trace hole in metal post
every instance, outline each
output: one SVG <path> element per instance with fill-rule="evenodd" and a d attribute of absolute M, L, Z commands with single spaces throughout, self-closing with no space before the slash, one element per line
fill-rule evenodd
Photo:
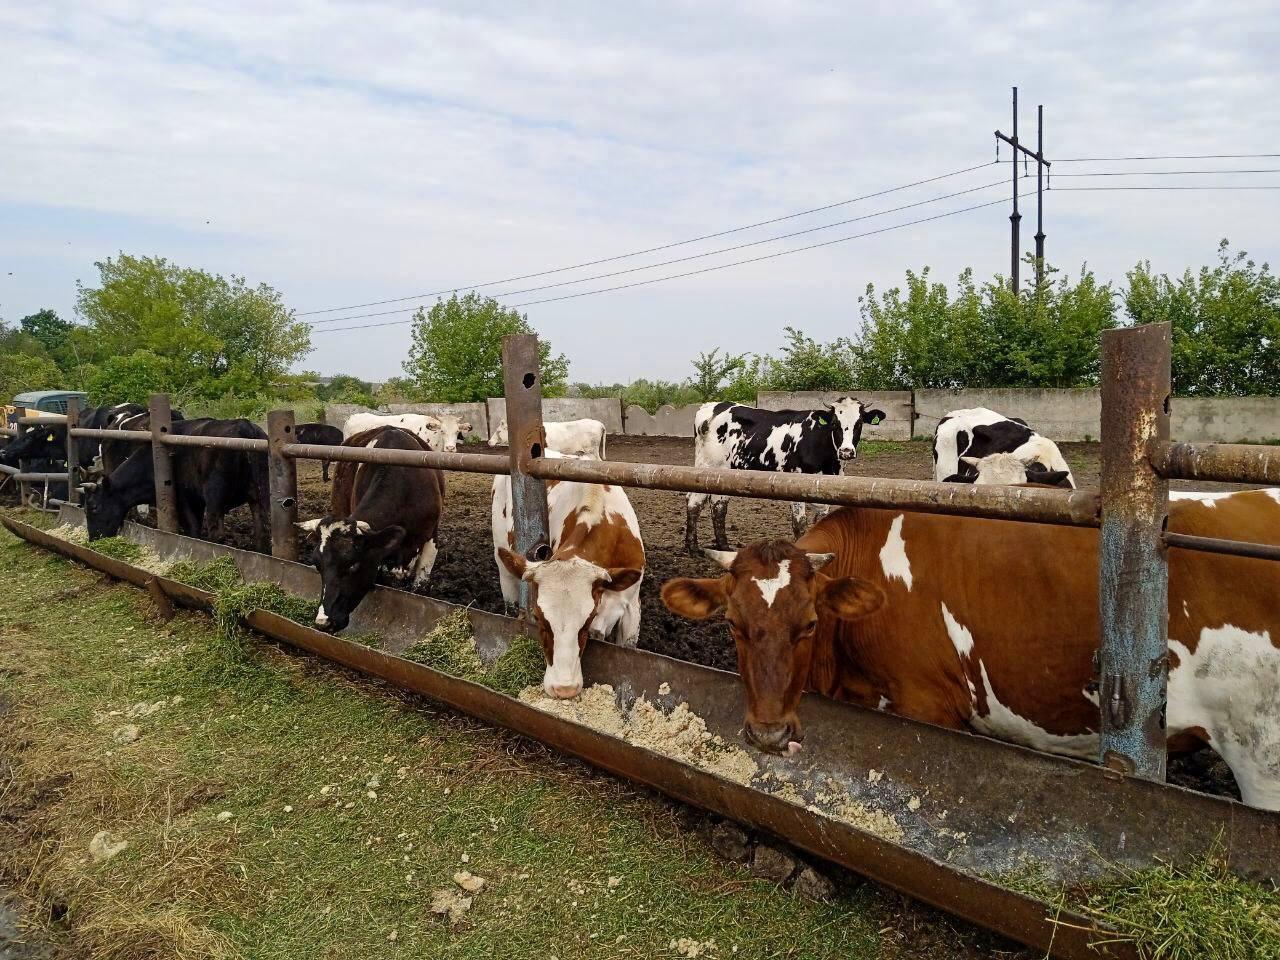
<path fill-rule="evenodd" d="M 540 444 L 534 443 L 530 449 L 530 454 L 531 458 L 540 458 L 542 455 L 542 448 Z"/>
<path fill-rule="evenodd" d="M 551 549 L 548 543 L 540 543 L 531 548 L 527 553 L 526 558 L 533 561 L 544 561 L 550 558 L 551 554 Z"/>
<path fill-rule="evenodd" d="M 532 388 L 536 381 L 536 376 L 532 373 L 526 373 L 523 378 L 522 382 L 525 389 Z"/>
<path fill-rule="evenodd" d="M 1163 401 L 1163 411 L 1166 416 L 1171 414 L 1171 395 L 1166 395 Z"/>

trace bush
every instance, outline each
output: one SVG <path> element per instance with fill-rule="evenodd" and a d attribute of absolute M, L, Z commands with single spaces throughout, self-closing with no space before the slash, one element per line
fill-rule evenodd
<path fill-rule="evenodd" d="M 23 353 L 0 354 L 0 400 L 8 404 L 16 394 L 28 391 L 50 389 L 59 389 L 63 386 L 64 378 L 62 373 L 53 361 L 43 356 L 34 356 Z"/>

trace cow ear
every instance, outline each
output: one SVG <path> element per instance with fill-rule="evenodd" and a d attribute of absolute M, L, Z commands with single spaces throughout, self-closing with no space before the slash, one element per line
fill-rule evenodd
<path fill-rule="evenodd" d="M 608 578 L 603 584 L 605 589 L 613 591 L 622 591 L 628 589 L 639 581 L 644 573 L 641 569 L 616 567 L 608 569 Z"/>
<path fill-rule="evenodd" d="M 878 585 L 858 577 L 832 578 L 818 573 L 816 604 L 822 610 L 840 619 L 851 620 L 867 616 L 881 608 L 886 602 L 885 593 Z"/>
<path fill-rule="evenodd" d="M 980 458 L 969 456 L 961 456 L 959 458 L 960 462 L 972 467 L 977 468 L 980 463 Z"/>
<path fill-rule="evenodd" d="M 472 433 L 472 425 L 468 422 L 463 422 L 459 424 L 459 434 L 466 435 Z"/>
<path fill-rule="evenodd" d="M 527 574 L 531 572 L 532 565 L 523 557 L 503 547 L 499 546 L 497 550 L 498 557 L 501 563 L 512 575 L 524 580 Z"/>
<path fill-rule="evenodd" d="M 660 592 L 663 603 L 672 612 L 687 619 L 698 620 L 707 619 L 721 612 L 727 604 L 728 594 L 732 580 L 730 574 L 716 578 L 679 578 L 668 581 L 662 587 Z"/>
<path fill-rule="evenodd" d="M 872 425 L 877 425 L 887 418 L 885 413 L 878 409 L 863 410 L 862 416 L 862 420 Z"/>
<path fill-rule="evenodd" d="M 308 536 L 314 535 L 323 521 L 318 518 L 314 519 L 295 523 L 295 525 L 299 531 Z"/>
<path fill-rule="evenodd" d="M 1041 483 L 1055 486 L 1070 487 L 1068 471 L 1051 470 L 1035 475 L 1035 481 Z"/>

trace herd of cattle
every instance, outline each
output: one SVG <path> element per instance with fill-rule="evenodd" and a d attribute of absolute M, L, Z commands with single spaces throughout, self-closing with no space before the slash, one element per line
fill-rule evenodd
<path fill-rule="evenodd" d="M 1094 759 L 1098 754 L 1098 534 L 1096 530 L 851 507 L 835 509 L 806 530 L 806 505 L 792 505 L 794 541 L 763 541 L 732 550 L 726 536 L 727 497 L 689 494 L 685 546 L 696 552 L 698 514 L 710 498 L 715 547 L 702 552 L 723 568 L 716 577 L 671 579 L 661 587 L 662 601 L 676 614 L 693 619 L 723 617 L 736 646 L 746 694 L 745 736 L 760 749 L 794 754 L 805 736 L 796 708 L 806 690 L 956 729 L 964 728 L 1046 751 Z M 1174 549 L 1169 554 L 1169 668 L 1167 730 L 1171 752 L 1209 743 L 1231 767 L 1246 804 L 1280 810 L 1280 570 L 1266 561 Z M 623 488 L 549 480 L 550 556 L 534 560 L 515 553 L 509 477 L 494 477 L 491 531 L 503 597 L 513 604 L 526 581 L 547 665 L 543 687 L 550 696 L 572 698 L 582 690 L 581 653 L 590 637 L 635 645 L 639 635 L 645 552 L 638 519 Z M 337 632 L 378 580 L 421 589 L 431 575 L 446 492 L 443 473 L 437 469 L 342 462 L 336 467 L 327 516 L 303 523 L 323 585 L 316 626 Z M 769 411 L 728 403 L 705 403 L 694 419 L 696 466 L 833 475 L 856 456 L 863 425 L 883 421 L 884 413 L 848 397 L 819 410 Z M 979 408 L 953 411 L 938 424 L 933 443 L 934 475 L 941 482 L 1074 486 L 1074 476 L 1055 444 L 1018 420 Z M 172 451 L 183 532 L 219 539 L 226 511 L 248 503 L 261 546 L 266 546 L 266 455 L 180 446 Z M 80 468 L 101 478 L 84 488 L 90 536 L 117 534 L 129 509 L 155 502 L 150 447 L 86 440 L 75 447 Z M 1280 490 L 1171 495 L 1169 529 L 1188 534 L 1280 545 Z M 299 441 L 385 449 L 453 451 L 470 426 L 453 418 L 360 414 L 342 428 L 303 424 Z M 547 456 L 604 459 L 605 427 L 590 420 L 546 425 Z M 0 453 L 0 463 L 65 453 L 65 427 L 30 427 Z M 246 420 L 175 421 L 173 431 L 192 435 L 264 438 L 262 430 Z M 147 411 L 129 405 L 88 412 L 82 423 L 145 429 Z M 506 442 L 501 427 L 490 443 Z"/>

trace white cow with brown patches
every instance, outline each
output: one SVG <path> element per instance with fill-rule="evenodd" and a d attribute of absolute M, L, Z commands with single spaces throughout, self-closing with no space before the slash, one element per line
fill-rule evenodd
<path fill-rule="evenodd" d="M 520 581 L 528 582 L 533 592 L 533 609 L 547 665 L 543 687 L 550 696 L 573 698 L 582 691 L 581 653 L 588 638 L 609 639 L 630 647 L 638 642 L 641 612 L 639 594 L 646 559 L 636 515 L 621 487 L 550 480 L 547 485 L 551 557 L 534 562 L 515 553 L 509 476 L 498 475 L 493 483 L 492 524 L 495 555 L 504 599 L 509 605 L 519 602 Z"/>
<path fill-rule="evenodd" d="M 738 647 L 740 672 L 747 687 L 747 739 L 775 751 L 804 735 L 795 709 L 805 688 L 945 727 L 968 729 L 1045 751 L 1096 760 L 1099 748 L 1099 699 L 1093 659 L 1099 647 L 1098 592 L 1098 530 L 859 508 L 842 508 L 819 523 L 794 544 L 768 542 L 714 557 L 731 571 L 727 577 L 670 580 L 662 589 L 663 600 L 675 613 L 701 619 L 724 612 Z M 1169 553 L 1167 734 L 1171 752 L 1208 744 L 1229 764 L 1247 804 L 1280 811 L 1280 563 L 1173 548 Z M 1173 495 L 1168 528 L 1179 533 L 1280 545 L 1280 490 Z M 815 554 L 835 555 L 819 572 L 809 559 Z"/>

